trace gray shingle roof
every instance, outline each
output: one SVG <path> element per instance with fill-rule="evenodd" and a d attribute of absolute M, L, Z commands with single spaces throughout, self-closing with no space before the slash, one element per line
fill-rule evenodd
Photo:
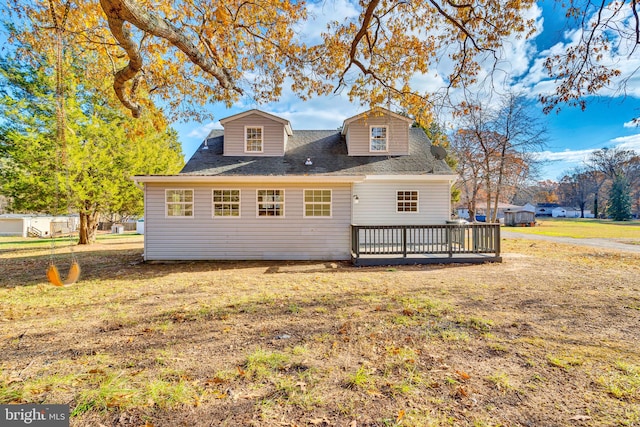
<path fill-rule="evenodd" d="M 410 128 L 409 137 L 409 155 L 401 156 L 348 156 L 345 141 L 338 130 L 295 130 L 289 139 L 284 157 L 236 156 L 223 156 L 223 130 L 213 130 L 207 138 L 208 150 L 203 150 L 201 145 L 182 170 L 179 175 L 204 176 L 279 176 L 314 175 L 323 176 L 392 175 L 454 174 L 443 160 L 436 160 L 430 152 L 431 143 L 421 128 Z M 307 158 L 312 159 L 313 165 L 304 165 Z"/>

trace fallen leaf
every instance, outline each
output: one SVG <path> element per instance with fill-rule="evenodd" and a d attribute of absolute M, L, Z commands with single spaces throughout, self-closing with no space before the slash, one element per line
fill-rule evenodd
<path fill-rule="evenodd" d="M 573 421 L 586 421 L 591 419 L 591 417 L 586 415 L 575 415 L 568 420 Z"/>
<path fill-rule="evenodd" d="M 455 370 L 456 374 L 463 380 L 467 380 L 470 379 L 470 375 L 465 372 L 460 370 Z"/>
<path fill-rule="evenodd" d="M 466 397 L 469 395 L 463 387 L 458 387 L 457 390 L 457 394 L 460 396 Z"/>
<path fill-rule="evenodd" d="M 237 366 L 238 374 L 242 377 L 244 377 L 246 374 L 246 372 L 239 366 Z"/>

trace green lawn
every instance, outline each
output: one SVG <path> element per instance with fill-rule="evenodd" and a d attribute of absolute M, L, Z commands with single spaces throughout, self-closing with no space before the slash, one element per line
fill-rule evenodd
<path fill-rule="evenodd" d="M 505 227 L 505 231 L 512 231 L 533 234 L 579 238 L 600 238 L 623 239 L 640 239 L 640 221 L 635 221 L 615 222 L 610 220 L 594 219 L 582 219 L 578 218 L 574 219 L 554 218 L 537 218 L 537 227 Z"/>
<path fill-rule="evenodd" d="M 2 236 L 0 239 L 0 253 L 2 252 L 13 251 L 21 249 L 49 249 L 53 240 L 56 248 L 63 248 L 77 242 L 77 236 L 71 240 L 67 237 L 61 237 L 53 239 L 50 238 L 35 238 L 31 237 L 27 238 L 21 237 L 12 237 Z M 98 242 L 103 242 L 120 239 L 129 239 L 142 236 L 134 232 L 128 232 L 123 234 L 100 234 L 96 237 Z"/>

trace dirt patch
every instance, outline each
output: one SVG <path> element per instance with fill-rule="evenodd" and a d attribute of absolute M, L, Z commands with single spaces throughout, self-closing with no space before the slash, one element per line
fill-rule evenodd
<path fill-rule="evenodd" d="M 77 287 L 58 289 L 47 285 L 42 278 L 48 253 L 21 252 L 1 259 L 6 272 L 0 292 L 0 402 L 68 403 L 73 411 L 72 426 L 221 426 L 417 426 L 440 425 L 487 426 L 565 426 L 640 425 L 640 356 L 637 351 L 640 334 L 640 259 L 637 255 L 532 240 L 505 240 L 503 264 L 354 268 L 347 263 L 203 262 L 160 264 L 140 264 L 141 243 L 102 246 L 78 252 L 84 275 Z"/>

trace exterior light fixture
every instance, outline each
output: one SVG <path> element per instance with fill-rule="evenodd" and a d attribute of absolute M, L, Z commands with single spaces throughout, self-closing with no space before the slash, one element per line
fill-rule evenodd
<path fill-rule="evenodd" d="M 354 195 L 353 198 L 354 204 L 358 204 L 359 203 L 359 199 L 358 195 Z"/>

